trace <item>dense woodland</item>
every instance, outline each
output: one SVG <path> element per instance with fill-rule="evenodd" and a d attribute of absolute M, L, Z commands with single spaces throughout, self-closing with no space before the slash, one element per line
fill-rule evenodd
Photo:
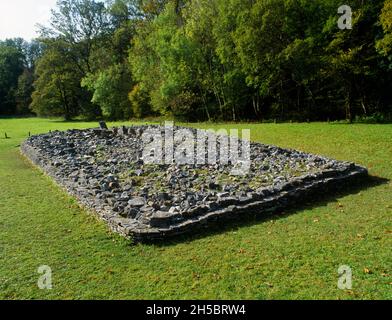
<path fill-rule="evenodd" d="M 90 119 L 103 118 L 113 120 L 162 116 L 189 121 L 218 121 L 265 120 L 269 119 L 307 121 L 371 118 L 383 120 L 392 118 L 392 0 L 344 0 L 294 0 L 120 0 L 108 1 L 78 0 L 61 0 L 53 11 L 49 27 L 41 27 L 39 38 L 29 43 L 21 39 L 13 39 L 0 42 L 0 115 L 33 113 L 42 116 L 62 116 L 68 119 L 79 117 Z M 352 30 L 338 29 L 338 8 L 343 4 L 351 6 L 353 13 Z"/>

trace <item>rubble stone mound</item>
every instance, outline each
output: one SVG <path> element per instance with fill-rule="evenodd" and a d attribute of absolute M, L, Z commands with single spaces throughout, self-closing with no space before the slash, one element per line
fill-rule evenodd
<path fill-rule="evenodd" d="M 112 230 L 137 242 L 150 241 L 167 238 L 209 227 L 214 224 L 229 220 L 243 220 L 250 216 L 260 215 L 278 212 L 297 205 L 316 196 L 334 192 L 356 182 L 368 175 L 367 169 L 352 163 L 338 161 L 319 156 L 257 143 L 250 142 L 250 170 L 244 175 L 232 175 L 233 163 L 224 160 L 219 151 L 216 164 L 179 164 L 175 162 L 151 164 L 144 161 L 143 152 L 145 145 L 142 138 L 145 131 L 153 129 L 164 134 L 166 128 L 162 126 L 138 126 L 107 129 L 101 125 L 101 129 L 58 131 L 30 137 L 21 146 L 21 152 L 71 194 L 76 197 L 81 204 L 97 213 L 109 226 Z M 223 136 L 217 135 L 218 151 L 221 150 Z M 185 128 L 173 127 L 173 133 Z M 187 128 L 196 135 L 199 130 Z M 238 139 L 240 146 L 245 141 Z"/>

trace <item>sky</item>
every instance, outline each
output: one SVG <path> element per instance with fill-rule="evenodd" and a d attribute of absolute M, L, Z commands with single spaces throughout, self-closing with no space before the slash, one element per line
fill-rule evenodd
<path fill-rule="evenodd" d="M 21 37 L 29 41 L 38 36 L 36 23 L 46 25 L 50 17 L 50 10 L 55 7 L 57 0 L 0 0 L 0 40 L 4 40 L 7 38 Z"/>

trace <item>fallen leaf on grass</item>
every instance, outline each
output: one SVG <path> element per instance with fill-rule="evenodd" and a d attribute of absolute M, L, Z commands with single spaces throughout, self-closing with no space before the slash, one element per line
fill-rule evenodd
<path fill-rule="evenodd" d="M 367 274 L 372 274 L 373 273 L 370 269 L 366 268 L 364 268 L 364 272 Z"/>
<path fill-rule="evenodd" d="M 256 268 L 253 266 L 247 266 L 246 265 L 245 270 L 253 270 Z"/>

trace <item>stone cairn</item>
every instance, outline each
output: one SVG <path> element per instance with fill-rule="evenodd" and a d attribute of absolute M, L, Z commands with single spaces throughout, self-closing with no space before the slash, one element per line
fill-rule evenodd
<path fill-rule="evenodd" d="M 264 215 L 278 212 L 301 203 L 320 194 L 324 195 L 355 183 L 368 175 L 367 170 L 353 163 L 338 161 L 293 150 L 288 150 L 258 143 L 250 143 L 250 169 L 247 174 L 240 176 L 232 176 L 232 163 L 223 163 L 219 153 L 215 164 L 184 164 L 168 163 L 148 164 L 143 158 L 144 143 L 142 138 L 145 131 L 152 130 L 164 134 L 165 130 L 164 126 L 138 126 L 114 128 L 109 130 L 105 123 L 101 121 L 99 129 L 59 131 L 29 137 L 21 146 L 22 153 L 45 172 L 52 177 L 84 206 L 96 212 L 109 226 L 113 231 L 136 241 L 147 241 L 160 240 L 205 228 L 223 221 L 234 220 L 244 220 L 247 216 Z M 186 129 L 193 133 L 197 135 L 197 129 Z M 185 128 L 173 127 L 174 132 Z M 218 147 L 222 136 L 217 136 Z"/>

